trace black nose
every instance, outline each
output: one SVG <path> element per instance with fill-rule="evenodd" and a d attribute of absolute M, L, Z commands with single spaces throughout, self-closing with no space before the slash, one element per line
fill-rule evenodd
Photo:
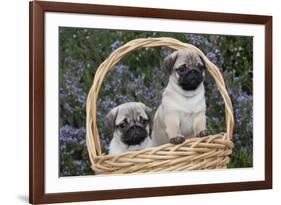
<path fill-rule="evenodd" d="M 135 125 L 131 127 L 123 134 L 122 140 L 125 144 L 130 145 L 136 145 L 141 143 L 148 135 L 147 130 L 142 127 Z"/>
<path fill-rule="evenodd" d="M 138 135 L 141 131 L 142 130 L 138 127 L 134 125 L 135 126 L 133 126 L 130 128 L 131 132 L 131 134 L 137 134 Z"/>
<path fill-rule="evenodd" d="M 198 70 L 194 69 L 191 70 L 187 73 L 189 74 L 193 74 L 200 73 Z"/>

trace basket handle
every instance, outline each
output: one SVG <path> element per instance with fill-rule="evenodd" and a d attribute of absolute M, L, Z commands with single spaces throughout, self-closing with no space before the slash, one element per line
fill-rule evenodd
<path fill-rule="evenodd" d="M 95 74 L 94 80 L 87 97 L 86 118 L 86 138 L 88 150 L 91 162 L 94 162 L 94 157 L 98 156 L 102 154 L 98 130 L 96 124 L 96 102 L 101 85 L 106 74 L 112 67 L 120 61 L 123 56 L 132 51 L 138 48 L 145 47 L 166 46 L 176 50 L 181 49 L 191 49 L 195 51 L 205 60 L 208 71 L 214 79 L 225 104 L 226 135 L 226 136 L 230 141 L 232 138 L 234 122 L 232 103 L 230 98 L 227 92 L 224 80 L 222 75 L 217 67 L 205 56 L 201 50 L 194 46 L 190 44 L 184 43 L 172 38 L 162 37 L 160 38 L 144 38 L 132 40 L 128 42 L 114 51 L 98 68 Z"/>

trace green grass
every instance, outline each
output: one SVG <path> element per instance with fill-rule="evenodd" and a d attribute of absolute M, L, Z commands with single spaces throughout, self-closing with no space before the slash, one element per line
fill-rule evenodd
<path fill-rule="evenodd" d="M 252 152 L 247 151 L 244 149 L 240 147 L 234 147 L 233 152 L 230 158 L 232 158 L 231 159 L 228 165 L 228 168 L 242 168 L 253 167 L 253 156 Z"/>

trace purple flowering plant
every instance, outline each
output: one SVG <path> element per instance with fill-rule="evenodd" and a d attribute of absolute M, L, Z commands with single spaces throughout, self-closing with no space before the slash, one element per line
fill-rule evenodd
<path fill-rule="evenodd" d="M 229 36 L 198 34 L 188 34 L 153 32 L 116 31 L 78 28 L 66 28 L 62 27 L 59 29 L 60 35 L 60 41 L 59 48 L 60 52 L 59 87 L 59 138 L 60 176 L 73 176 L 94 174 L 90 167 L 90 163 L 87 151 L 85 134 L 86 102 L 87 94 L 91 86 L 95 72 L 99 65 L 116 49 L 132 39 L 150 37 L 172 37 L 185 42 L 190 43 L 198 47 L 206 54 L 208 58 L 220 68 L 223 75 L 233 104 L 235 123 L 233 139 L 235 146 L 229 167 L 252 167 L 253 135 L 253 120 L 252 116 L 253 108 L 252 85 L 252 37 Z M 97 126 L 99 131 L 102 148 L 105 154 L 108 150 L 108 146 L 112 136 L 112 131 L 104 124 L 104 117 L 114 107 L 122 103 L 132 101 L 139 101 L 145 103 L 155 111 L 161 100 L 161 95 L 168 82 L 168 76 L 163 69 L 162 62 L 165 56 L 169 55 L 173 50 L 164 47 L 137 49 L 126 56 L 105 76 L 97 101 Z M 205 82 L 208 120 L 207 125 L 210 132 L 214 133 L 225 131 L 224 112 L 224 103 L 211 76 L 207 74 Z"/>

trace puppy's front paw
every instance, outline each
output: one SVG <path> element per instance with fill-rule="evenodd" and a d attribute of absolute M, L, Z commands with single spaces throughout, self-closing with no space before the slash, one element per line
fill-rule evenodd
<path fill-rule="evenodd" d="M 170 143 L 173 144 L 180 144 L 184 142 L 185 141 L 185 137 L 181 136 L 177 136 L 175 137 L 170 139 Z"/>
<path fill-rule="evenodd" d="M 207 129 L 203 130 L 196 135 L 196 137 L 203 137 L 209 135 L 209 133 Z"/>

